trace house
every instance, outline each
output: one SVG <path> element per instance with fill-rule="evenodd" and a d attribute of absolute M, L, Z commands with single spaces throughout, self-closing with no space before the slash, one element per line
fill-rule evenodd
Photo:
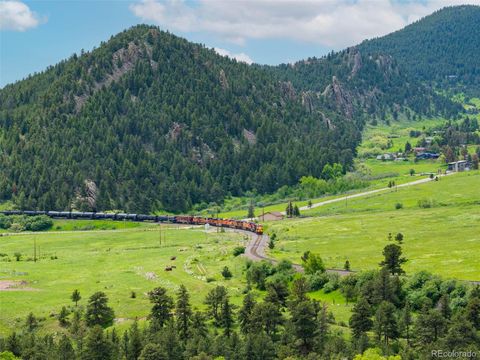
<path fill-rule="evenodd" d="M 464 171 L 469 169 L 468 166 L 468 162 L 465 160 L 460 160 L 460 161 L 448 163 L 448 171 L 459 172 Z"/>
<path fill-rule="evenodd" d="M 284 216 L 281 212 L 277 212 L 273 211 L 271 212 L 267 212 L 262 215 L 261 215 L 257 218 L 261 221 L 273 221 L 282 220 Z"/>
<path fill-rule="evenodd" d="M 414 150 L 415 153 L 422 153 L 426 151 L 426 148 L 424 147 L 415 147 Z"/>

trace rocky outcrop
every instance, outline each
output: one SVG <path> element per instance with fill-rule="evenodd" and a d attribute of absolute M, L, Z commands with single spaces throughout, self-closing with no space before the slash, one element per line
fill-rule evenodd
<path fill-rule="evenodd" d="M 257 138 L 256 140 L 256 135 L 252 132 L 246 129 L 243 129 L 243 135 L 244 137 L 250 145 L 252 145 L 256 144 Z"/>
<path fill-rule="evenodd" d="M 282 99 L 290 101 L 295 100 L 296 96 L 296 92 L 291 82 L 289 81 L 280 81 L 279 84 L 280 91 L 282 98 Z"/>
<path fill-rule="evenodd" d="M 223 90 L 227 90 L 229 88 L 229 84 L 225 73 L 223 69 L 221 69 L 219 74 L 219 78 L 220 84 Z"/>
<path fill-rule="evenodd" d="M 305 91 L 307 92 L 302 92 L 301 97 L 302 106 L 304 107 L 309 114 L 312 114 L 315 108 L 315 97 L 316 97 L 314 93 L 310 91 Z"/>
<path fill-rule="evenodd" d="M 348 118 L 353 118 L 354 111 L 353 98 L 352 94 L 346 89 L 342 85 L 335 75 L 332 78 L 332 84 L 328 85 L 322 94 L 323 96 L 333 102 L 338 110 Z"/>

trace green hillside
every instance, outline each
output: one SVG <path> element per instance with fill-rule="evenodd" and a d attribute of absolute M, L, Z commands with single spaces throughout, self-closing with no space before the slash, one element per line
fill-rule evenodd
<path fill-rule="evenodd" d="M 307 173 L 319 175 L 325 163 L 337 162 L 350 167 L 360 136 L 360 128 L 341 115 L 326 109 L 321 114 L 308 112 L 301 102 L 301 98 L 289 92 L 289 87 L 261 68 L 240 63 L 218 55 L 214 51 L 149 26 L 137 26 L 114 37 L 91 52 L 75 55 L 42 73 L 8 86 L 0 91 L 0 196 L 0 200 L 12 200 L 19 208 L 58 209 L 121 209 L 132 212 L 147 212 L 155 210 L 186 211 L 194 204 L 220 202 L 226 194 L 238 195 L 247 190 L 270 192 L 281 186 L 296 183 L 299 177 Z"/>
<path fill-rule="evenodd" d="M 0 93 L 0 201 L 12 201 L 18 208 L 99 210 L 120 209 L 131 212 L 170 211 L 183 212 L 221 202 L 226 195 L 239 196 L 246 192 L 271 193 L 284 185 L 294 185 L 304 174 L 319 177 L 325 164 L 340 163 L 344 169 L 351 168 L 364 123 L 374 114 L 401 113 L 454 115 L 461 107 L 433 93 L 419 84 L 405 78 L 391 58 L 382 56 L 370 58 L 348 50 L 318 61 L 275 69 L 240 63 L 218 55 L 214 51 L 149 26 L 139 25 L 119 34 L 93 51 L 76 55 L 27 79 L 5 87 Z"/>
<path fill-rule="evenodd" d="M 392 55 L 405 70 L 415 78 L 429 82 L 433 82 L 437 85 L 444 88 L 455 88 L 478 96 L 480 92 L 480 7 L 466 5 L 444 8 L 398 31 L 383 37 L 366 41 L 358 46 L 361 52 L 387 54 Z"/>
<path fill-rule="evenodd" d="M 465 280 L 480 280 L 477 255 L 480 250 L 480 238 L 478 232 L 480 194 L 478 188 L 480 181 L 480 172 L 472 171 L 443 177 L 439 180 L 409 187 L 394 189 L 389 191 L 328 204 L 302 213 L 309 217 L 268 223 L 268 231 L 277 233 L 277 241 L 274 250 L 269 253 L 274 257 L 299 262 L 302 254 L 308 250 L 320 254 L 328 267 L 341 268 L 348 258 L 353 269 L 358 271 L 377 268 L 382 258 L 382 248 L 389 243 L 388 234 L 404 234 L 403 248 L 405 255 L 409 260 L 405 265 L 407 273 L 424 270 L 447 277 Z"/>

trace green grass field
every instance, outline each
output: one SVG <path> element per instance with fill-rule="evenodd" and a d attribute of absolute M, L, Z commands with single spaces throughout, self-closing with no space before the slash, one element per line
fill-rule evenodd
<path fill-rule="evenodd" d="M 245 261 L 240 257 L 234 258 L 232 254 L 233 247 L 244 244 L 244 236 L 232 232 L 218 233 L 212 228 L 207 235 L 202 228 L 184 228 L 176 226 L 162 226 L 166 238 L 160 247 L 159 225 L 136 224 L 137 228 L 128 228 L 111 231 L 48 232 L 35 234 L 18 234 L 0 237 L 0 253 L 8 254 L 9 262 L 6 257 L 0 257 L 0 281 L 12 280 L 26 282 L 24 286 L 30 290 L 0 291 L 0 334 L 15 328 L 20 328 L 27 314 L 32 310 L 37 316 L 46 317 L 44 329 L 58 328 L 53 316 L 58 313 L 63 305 L 72 305 L 69 296 L 74 289 L 79 289 L 83 298 L 79 305 L 85 305 L 89 296 L 96 291 L 106 292 L 120 322 L 127 321 L 136 317 L 142 319 L 148 314 L 150 306 L 146 293 L 157 286 L 165 286 L 173 295 L 178 286 L 183 283 L 189 290 L 194 304 L 201 307 L 206 293 L 216 285 L 226 285 L 234 303 L 240 303 L 240 296 L 245 286 L 242 274 Z M 225 282 L 220 273 L 227 264 L 235 277 Z M 35 239 L 41 256 L 41 260 L 33 263 L 33 243 Z M 22 260 L 18 262 L 13 257 L 14 252 L 22 252 Z M 177 265 L 170 273 L 164 270 L 166 265 Z M 69 229 L 70 225 L 59 223 L 62 228 Z M 138 296 L 134 299 L 129 297 L 132 291 Z M 169 259 L 176 255 L 175 261 Z M 77 224 L 82 221 L 76 221 L 71 224 Z M 59 257 L 53 261 L 52 256 Z"/>
<path fill-rule="evenodd" d="M 407 272 L 427 270 L 444 276 L 467 280 L 480 280 L 480 264 L 477 257 L 480 251 L 480 173 L 476 171 L 457 174 L 423 184 L 399 189 L 395 191 L 362 197 L 320 207 L 304 213 L 315 217 L 292 219 L 267 224 L 267 232 L 277 232 L 278 239 L 275 249 L 270 253 L 273 257 L 289 259 L 298 263 L 302 253 L 307 250 L 320 254 L 329 268 L 342 268 L 345 260 L 349 260 L 353 269 L 358 270 L 377 268 L 382 258 L 382 249 L 388 243 L 387 239 L 388 233 L 403 233 L 405 237 L 403 248 L 405 255 L 409 260 L 405 266 Z M 420 208 L 417 200 L 426 200 L 431 204 L 432 208 Z M 403 209 L 395 210 L 395 203 L 402 203 Z"/>

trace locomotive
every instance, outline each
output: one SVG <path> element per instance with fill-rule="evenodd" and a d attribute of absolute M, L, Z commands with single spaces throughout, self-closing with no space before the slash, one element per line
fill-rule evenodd
<path fill-rule="evenodd" d="M 60 211 L 11 210 L 7 211 L 0 211 L 0 214 L 9 215 L 25 215 L 30 216 L 45 215 L 52 218 L 69 219 L 109 219 L 119 221 L 135 221 L 165 222 L 177 224 L 200 225 L 204 225 L 208 224 L 217 227 L 229 228 L 243 230 L 255 233 L 259 235 L 263 235 L 263 226 L 254 222 L 239 220 L 182 215 L 151 215 L 141 214 L 119 213 L 86 212 Z"/>

